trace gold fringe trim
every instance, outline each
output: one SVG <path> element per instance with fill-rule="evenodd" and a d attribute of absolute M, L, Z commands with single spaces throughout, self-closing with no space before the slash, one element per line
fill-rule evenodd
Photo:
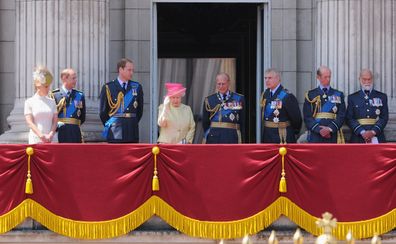
<path fill-rule="evenodd" d="M 148 220 L 153 214 L 155 206 L 154 207 L 154 202 L 151 198 L 138 208 L 132 212 L 119 218 L 106 221 L 78 221 L 65 218 L 54 214 L 35 201 L 30 199 L 26 199 L 18 206 L 10 212 L 0 217 L 0 233 L 5 233 L 24 221 L 24 218 L 31 217 L 52 231 L 65 236 L 81 239 L 104 239 L 117 237 L 128 233 Z"/>
<path fill-rule="evenodd" d="M 29 217 L 30 209 L 29 209 L 27 204 L 26 203 L 27 200 L 25 200 L 13 209 L 5 214 L 0 216 L 0 234 L 6 233 L 21 223 L 27 218 Z"/>
<path fill-rule="evenodd" d="M 389 212 L 381 216 L 372 219 L 353 222 L 337 222 L 337 227 L 334 229 L 332 234 L 339 240 L 345 240 L 347 233 L 351 231 L 355 239 L 360 239 L 373 237 L 375 234 L 380 235 L 386 233 L 390 231 L 396 227 L 396 209 L 394 209 Z M 282 214 L 310 233 L 317 236 L 323 232 L 317 227 L 315 223 L 319 218 L 311 215 L 302 209 L 294 203 L 285 197 L 281 197 L 276 200 L 281 200 L 281 204 Z"/>
<path fill-rule="evenodd" d="M 281 199 L 277 200 L 264 210 L 250 217 L 244 219 L 233 221 L 213 222 L 215 221 L 203 221 L 190 218 L 183 215 L 177 211 L 159 197 L 153 196 L 152 198 L 155 202 L 156 207 L 155 210 L 155 214 L 162 218 L 166 222 L 181 232 L 190 236 L 203 238 L 218 239 L 227 239 L 244 237 L 246 235 L 254 234 L 266 228 L 273 222 L 279 218 L 282 211 Z"/>
<path fill-rule="evenodd" d="M 173 227 L 187 235 L 195 237 L 217 239 L 223 239 L 240 238 L 246 235 L 252 235 L 264 229 L 276 220 L 282 215 L 284 215 L 304 229 L 314 235 L 318 235 L 322 234 L 320 229 L 315 224 L 318 218 L 311 215 L 285 197 L 280 197 L 265 209 L 254 215 L 240 220 L 219 222 L 215 221 L 203 221 L 190 218 L 181 214 L 163 200 L 157 196 L 153 196 L 134 211 L 126 215 L 119 218 L 107 221 L 77 221 L 61 217 L 54 214 L 35 201 L 30 199 L 26 199 L 14 209 L 0 217 L 0 234 L 8 231 L 15 227 L 29 217 L 31 217 L 45 226 L 52 231 L 65 236 L 81 239 L 100 239 L 113 238 L 126 234 L 139 226 L 146 221 L 154 214 L 156 214 Z M 332 232 L 337 239 L 344 240 L 348 232 L 351 231 L 356 239 L 368 238 L 378 234 L 382 234 L 388 232 L 396 227 L 396 208 L 388 213 L 373 219 L 353 222 L 338 222 L 336 227 Z"/>

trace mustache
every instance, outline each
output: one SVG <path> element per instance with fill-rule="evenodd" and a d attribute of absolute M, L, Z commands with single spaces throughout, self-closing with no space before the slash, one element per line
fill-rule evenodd
<path fill-rule="evenodd" d="M 363 85 L 362 83 L 361 87 L 366 90 L 371 90 L 373 88 L 373 84 L 367 85 Z"/>

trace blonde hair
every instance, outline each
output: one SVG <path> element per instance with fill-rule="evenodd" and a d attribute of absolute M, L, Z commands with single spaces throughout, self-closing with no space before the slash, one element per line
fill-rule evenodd
<path fill-rule="evenodd" d="M 38 82 L 43 85 L 49 85 L 52 83 L 53 79 L 53 77 L 51 73 L 46 67 L 42 66 L 37 66 L 34 70 L 33 75 L 33 79 L 34 83 Z"/>

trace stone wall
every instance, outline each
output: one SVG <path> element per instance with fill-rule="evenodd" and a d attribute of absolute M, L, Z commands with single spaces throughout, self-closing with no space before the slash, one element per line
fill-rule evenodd
<path fill-rule="evenodd" d="M 16 68 L 15 65 L 15 34 L 16 30 L 15 7 L 15 0 L 1 0 L 0 3 L 0 134 L 9 128 L 6 119 L 10 113 L 14 105 L 15 95 L 15 84 L 14 73 Z"/>

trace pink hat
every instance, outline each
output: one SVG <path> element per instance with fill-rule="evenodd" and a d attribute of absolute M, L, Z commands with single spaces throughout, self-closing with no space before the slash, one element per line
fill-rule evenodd
<path fill-rule="evenodd" d="M 170 97 L 173 96 L 181 94 L 181 96 L 184 96 L 185 94 L 186 88 L 183 87 L 182 84 L 178 83 L 166 83 L 165 86 L 167 90 L 167 92 L 166 96 Z"/>

